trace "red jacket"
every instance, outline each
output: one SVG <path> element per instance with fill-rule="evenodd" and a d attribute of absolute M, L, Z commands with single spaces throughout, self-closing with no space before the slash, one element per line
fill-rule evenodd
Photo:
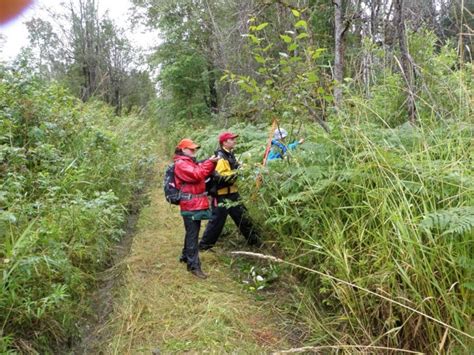
<path fill-rule="evenodd" d="M 174 155 L 175 169 L 175 180 L 176 186 L 184 194 L 191 194 L 195 195 L 204 194 L 205 190 L 205 180 L 214 170 L 216 165 L 214 162 L 207 160 L 198 164 L 195 159 L 184 155 Z M 180 209 L 183 211 L 187 211 L 204 210 L 209 208 L 209 202 L 207 196 L 202 196 L 198 197 L 194 197 L 188 200 L 180 200 Z"/>

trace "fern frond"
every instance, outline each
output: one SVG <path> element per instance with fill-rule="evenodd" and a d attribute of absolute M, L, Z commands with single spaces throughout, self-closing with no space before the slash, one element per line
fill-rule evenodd
<path fill-rule="evenodd" d="M 474 226 L 474 207 L 470 206 L 465 207 L 459 207 L 438 211 L 427 215 L 420 224 L 420 227 L 426 231 L 436 232 L 442 235 L 463 235 L 467 233 L 472 233 Z"/>

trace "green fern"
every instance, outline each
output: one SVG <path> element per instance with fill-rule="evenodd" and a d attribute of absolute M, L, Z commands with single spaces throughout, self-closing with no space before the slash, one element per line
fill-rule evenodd
<path fill-rule="evenodd" d="M 467 283 L 463 283 L 462 286 L 472 291 L 474 291 L 474 282 L 465 282 Z"/>
<path fill-rule="evenodd" d="M 465 207 L 457 207 L 439 211 L 427 215 L 420 224 L 421 228 L 426 231 L 437 232 L 443 235 L 463 235 L 468 233 L 472 233 L 474 226 L 474 207 L 470 206 Z"/>

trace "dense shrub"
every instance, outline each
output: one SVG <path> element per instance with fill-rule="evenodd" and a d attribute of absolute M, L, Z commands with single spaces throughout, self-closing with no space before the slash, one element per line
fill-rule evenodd
<path fill-rule="evenodd" d="M 22 351 L 45 351 L 55 344 L 63 342 L 74 334 L 77 319 L 87 308 L 87 293 L 94 280 L 96 272 L 105 266 L 112 244 L 120 239 L 127 206 L 134 192 L 143 186 L 143 177 L 152 162 L 150 154 L 152 130 L 148 121 L 140 117 L 116 117 L 110 107 L 98 102 L 82 103 L 56 84 L 44 84 L 28 73 L 1 70 L 0 75 L 0 267 L 2 274 L 0 297 L 0 348 L 2 352 L 12 348 Z"/>

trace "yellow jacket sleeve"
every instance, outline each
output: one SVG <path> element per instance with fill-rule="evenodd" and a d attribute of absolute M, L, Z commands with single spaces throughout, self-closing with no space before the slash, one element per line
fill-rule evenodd
<path fill-rule="evenodd" d="M 225 195 L 231 193 L 237 193 L 237 187 L 235 184 L 235 180 L 237 171 L 231 169 L 229 161 L 225 159 L 220 159 L 217 163 L 216 168 L 216 172 L 218 176 L 218 180 L 225 185 L 217 190 L 218 195 Z"/>

